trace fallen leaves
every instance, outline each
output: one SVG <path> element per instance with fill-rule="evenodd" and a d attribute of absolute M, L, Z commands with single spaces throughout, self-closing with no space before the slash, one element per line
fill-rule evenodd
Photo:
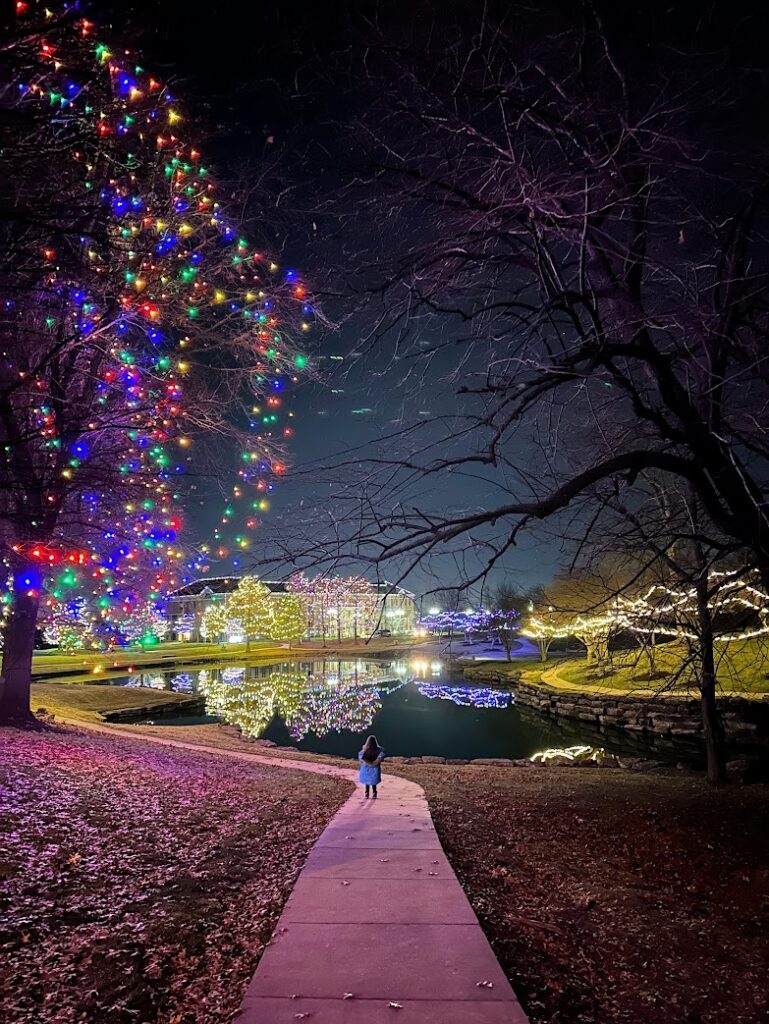
<path fill-rule="evenodd" d="M 308 849 L 349 793 L 349 786 L 339 780 L 244 763 L 205 754 L 172 751 L 136 739 L 87 735 L 70 729 L 40 734 L 2 730 L 0 743 L 0 1018 L 4 1024 L 67 1024 L 87 1020 L 103 1024 L 215 1024 L 232 1019 Z"/>
<path fill-rule="evenodd" d="M 441 842 L 532 1024 L 723 1024 L 763 1024 L 766 1013 L 766 966 L 769 954 L 769 788 L 758 786 L 710 790 L 700 779 L 674 774 L 607 773 L 599 769 L 550 769 L 540 772 L 410 766 L 397 771 L 425 787 Z"/>

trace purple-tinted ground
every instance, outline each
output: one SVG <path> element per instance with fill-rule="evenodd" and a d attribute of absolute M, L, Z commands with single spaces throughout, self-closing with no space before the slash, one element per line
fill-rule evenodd
<path fill-rule="evenodd" d="M 350 785 L 337 779 L 241 763 L 214 756 L 171 752 L 137 740 L 86 735 L 69 730 L 28 733 L 0 729 L 0 1019 L 6 1024 L 63 1024 L 88 1020 L 104 1024 L 221 1024 L 232 1019 L 308 849 L 349 793 Z"/>

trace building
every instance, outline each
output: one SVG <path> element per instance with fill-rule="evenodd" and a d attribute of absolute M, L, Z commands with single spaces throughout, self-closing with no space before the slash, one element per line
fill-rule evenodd
<path fill-rule="evenodd" d="M 298 594 L 305 599 L 308 617 L 308 636 L 330 639 L 345 639 L 370 636 L 376 630 L 388 631 L 394 635 L 412 635 L 416 627 L 417 611 L 414 595 L 402 588 L 383 583 L 349 587 L 346 582 L 334 577 L 319 577 L 318 581 L 306 580 L 304 589 Z M 230 595 L 237 589 L 241 577 L 221 577 L 194 581 L 169 594 L 165 602 L 172 639 L 197 642 L 203 639 L 201 628 L 205 613 L 213 603 L 223 603 L 225 607 Z M 277 600 L 289 591 L 286 583 L 262 580 Z"/>

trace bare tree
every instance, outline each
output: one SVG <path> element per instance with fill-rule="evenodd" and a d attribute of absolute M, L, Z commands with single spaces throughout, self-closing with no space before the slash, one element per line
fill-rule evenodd
<path fill-rule="evenodd" d="M 527 601 L 525 596 L 519 589 L 508 583 L 502 583 L 497 586 L 492 594 L 491 601 L 492 607 L 489 619 L 489 626 L 503 644 L 508 662 L 511 658 L 522 608 L 526 607 Z"/>
<path fill-rule="evenodd" d="M 614 39 L 590 4 L 576 21 L 489 5 L 479 9 L 472 34 L 429 18 L 408 37 L 369 48 L 359 81 L 370 107 L 354 127 L 363 161 L 339 208 L 341 226 L 352 238 L 363 211 L 372 227 L 355 251 L 360 269 L 351 285 L 374 325 L 356 348 L 363 360 L 387 350 L 413 388 L 442 385 L 455 393 L 455 413 L 400 427 L 363 453 L 355 449 L 335 463 L 346 475 L 335 493 L 336 517 L 325 555 L 351 548 L 364 561 L 400 560 L 404 570 L 441 552 L 476 549 L 479 577 L 512 550 L 524 526 L 582 506 L 604 480 L 630 491 L 647 470 L 686 482 L 717 529 L 769 576 L 769 535 L 765 489 L 769 459 L 765 412 L 767 400 L 765 239 L 767 179 L 765 160 L 743 133 L 719 135 L 716 129 L 746 103 L 747 86 L 733 55 L 709 57 L 698 44 L 707 16 L 695 24 L 689 52 L 646 51 L 642 61 Z M 435 484 L 449 473 L 497 487 L 498 499 L 447 508 L 430 503 Z M 701 130 L 706 111 L 712 131 Z"/>

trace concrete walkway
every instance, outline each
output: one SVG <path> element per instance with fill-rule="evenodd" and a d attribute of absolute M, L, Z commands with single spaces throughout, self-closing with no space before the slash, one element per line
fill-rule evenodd
<path fill-rule="evenodd" d="M 305 1019 L 311 1024 L 463 1024 L 529 1024 L 442 849 L 421 787 L 406 779 L 385 775 L 376 801 L 364 799 L 359 785 L 313 846 L 246 993 L 237 1024 L 291 1024 Z M 279 758 L 142 736 L 148 742 L 273 766 L 358 780 L 356 771 L 318 763 Z M 120 735 L 114 728 L 90 726 L 95 731 Z"/>

